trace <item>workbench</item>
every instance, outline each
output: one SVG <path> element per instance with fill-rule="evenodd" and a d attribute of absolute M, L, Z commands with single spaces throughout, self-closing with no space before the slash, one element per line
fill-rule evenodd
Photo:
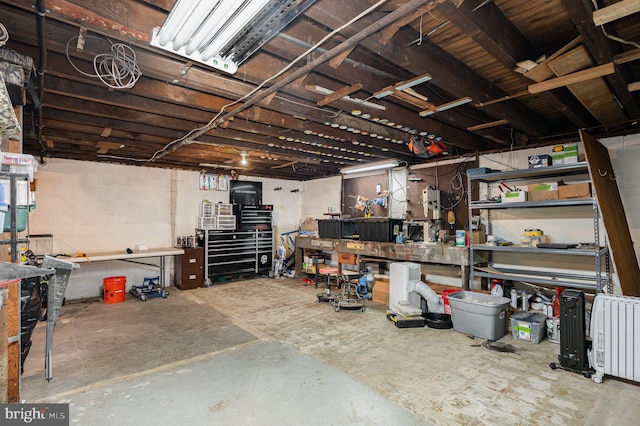
<path fill-rule="evenodd" d="M 312 250 L 354 254 L 366 258 L 377 258 L 381 260 L 404 262 L 412 262 L 428 264 L 448 265 L 459 266 L 463 289 L 469 290 L 469 247 L 450 246 L 445 244 L 399 243 L 401 244 L 383 242 L 363 241 L 340 239 L 327 239 L 297 236 L 295 240 L 296 250 L 296 272 L 301 271 L 305 250 Z M 478 258 L 478 262 L 483 260 Z"/>
<path fill-rule="evenodd" d="M 184 250 L 180 248 L 157 248 L 147 250 L 135 251 L 128 253 L 125 251 L 113 251 L 86 253 L 84 256 L 78 257 L 57 256 L 61 259 L 76 263 L 88 263 L 110 261 L 122 261 L 144 265 L 157 267 L 159 269 L 160 285 L 164 289 L 166 260 L 166 256 L 184 255 Z M 149 258 L 159 258 L 159 264 L 141 261 L 138 259 L 147 259 Z"/>

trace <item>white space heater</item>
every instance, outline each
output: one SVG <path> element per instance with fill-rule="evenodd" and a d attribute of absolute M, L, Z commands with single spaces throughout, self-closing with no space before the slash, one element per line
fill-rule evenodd
<path fill-rule="evenodd" d="M 636 297 L 600 294 L 595 297 L 592 307 L 590 330 L 593 345 L 588 354 L 590 366 L 596 371 L 591 378 L 597 383 L 601 383 L 604 374 L 634 381 L 640 382 L 640 298 Z"/>

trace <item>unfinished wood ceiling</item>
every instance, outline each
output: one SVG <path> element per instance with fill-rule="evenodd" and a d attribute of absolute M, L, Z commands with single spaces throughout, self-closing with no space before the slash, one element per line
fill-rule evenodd
<path fill-rule="evenodd" d="M 600 136 L 633 133 L 640 131 L 640 14 L 635 0 L 605 0 L 595 13 L 591 0 L 560 0 L 317 0 L 230 75 L 150 46 L 152 29 L 163 24 L 175 0 L 40 0 L 0 0 L 0 20 L 11 37 L 6 47 L 33 58 L 36 66 L 44 70 L 44 77 L 36 81 L 42 94 L 41 110 L 24 109 L 24 152 L 45 160 L 50 157 L 206 171 L 217 173 L 304 180 L 336 175 L 342 167 L 392 158 L 411 165 L 427 161 L 412 154 L 407 146 L 412 136 L 442 138 L 450 156 L 578 140 L 578 128 Z M 107 53 L 116 42 L 131 47 L 142 75 L 132 88 L 112 89 L 92 75 L 95 56 Z M 43 37 L 38 37 L 37 8 L 44 8 Z M 246 98 L 240 99 L 292 63 L 289 69 Z M 404 89 L 398 85 L 418 77 L 426 80 Z M 303 54 L 334 30 L 343 27 L 318 47 Z M 374 5 L 378 6 L 355 22 L 343 25 Z M 242 151 L 246 152 L 247 166 L 240 164 Z M 463 104 L 446 109 L 456 100 Z"/>

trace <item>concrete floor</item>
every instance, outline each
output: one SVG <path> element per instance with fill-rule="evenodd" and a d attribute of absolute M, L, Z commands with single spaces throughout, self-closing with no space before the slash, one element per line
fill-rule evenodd
<path fill-rule="evenodd" d="M 32 349 L 26 362 L 21 387 L 24 402 L 70 403 L 71 424 L 92 425 L 176 424 L 181 425 L 429 425 L 576 425 L 636 425 L 640 410 L 640 385 L 608 377 L 599 385 L 575 373 L 549 369 L 549 363 L 557 360 L 560 347 L 545 340 L 537 345 L 513 340 L 508 334 L 499 341 L 516 346 L 516 353 L 500 353 L 483 348 L 481 339 L 472 339 L 453 330 L 398 329 L 385 318 L 385 306 L 369 303 L 366 311 L 344 310 L 337 312 L 327 304 L 317 303 L 315 287 L 302 285 L 299 280 L 263 278 L 186 291 L 171 288 L 169 298 L 139 302 L 130 295 L 124 303 L 107 305 L 96 299 L 63 305 L 55 334 L 53 381 L 44 380 L 45 323 L 40 323 L 34 331 Z"/>

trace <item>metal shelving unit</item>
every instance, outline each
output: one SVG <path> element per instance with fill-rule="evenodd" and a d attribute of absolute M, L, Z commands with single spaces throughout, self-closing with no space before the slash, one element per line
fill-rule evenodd
<path fill-rule="evenodd" d="M 558 249 L 531 247 L 515 245 L 505 246 L 482 244 L 470 246 L 470 283 L 475 277 L 526 282 L 546 286 L 579 288 L 589 291 L 600 292 L 604 289 L 610 293 L 611 278 L 608 247 L 605 240 L 604 245 L 600 244 L 599 209 L 595 197 L 576 199 L 568 199 L 503 203 L 490 201 L 492 184 L 503 182 L 522 182 L 573 176 L 589 176 L 588 164 L 584 162 L 575 164 L 474 175 L 468 176 L 469 219 L 474 211 L 485 210 L 487 214 L 487 233 L 492 234 L 491 211 L 499 209 L 528 209 L 532 208 L 563 209 L 579 206 L 591 206 L 593 215 L 593 232 L 595 247 L 591 249 Z M 494 261 L 494 253 L 514 253 L 528 256 L 549 255 L 566 257 L 568 263 L 574 257 L 593 257 L 595 268 L 591 271 L 575 271 L 577 273 L 540 268 L 496 267 Z M 487 183 L 486 200 L 473 200 L 471 188 L 474 182 Z M 474 251 L 481 251 L 487 254 L 487 268 L 474 264 Z"/>

